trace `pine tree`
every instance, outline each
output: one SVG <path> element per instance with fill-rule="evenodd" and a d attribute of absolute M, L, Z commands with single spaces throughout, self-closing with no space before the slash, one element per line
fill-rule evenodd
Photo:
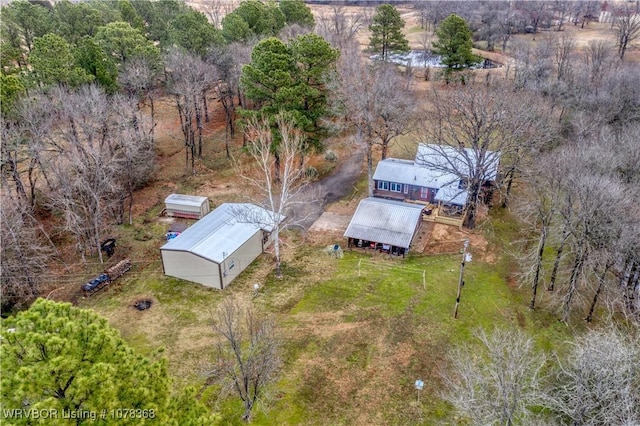
<path fill-rule="evenodd" d="M 164 359 L 150 360 L 135 353 L 105 319 L 90 310 L 75 308 L 71 304 L 38 299 L 30 308 L 2 322 L 0 338 L 0 364 L 2 368 L 0 399 L 4 417 L 13 409 L 56 410 L 60 418 L 63 411 L 105 413 L 105 420 L 111 419 L 112 409 L 139 409 L 141 414 L 119 419 L 117 424 L 215 424 L 216 420 L 196 399 L 182 396 L 185 392 L 173 397 L 170 380 Z M 12 424 L 31 424 L 32 419 L 11 418 Z M 187 400 L 191 402 L 189 406 L 176 407 Z M 193 390 L 187 390 L 186 394 L 192 395 Z"/>
<path fill-rule="evenodd" d="M 376 12 L 373 18 L 373 23 L 368 27 L 371 32 L 370 43 L 371 49 L 379 54 L 383 61 L 387 61 L 389 54 L 397 52 L 407 52 L 410 50 L 407 40 L 402 32 L 405 25 L 404 21 L 395 7 L 389 4 L 384 4 L 376 7 Z"/>
<path fill-rule="evenodd" d="M 442 57 L 442 61 L 447 67 L 447 72 L 469 68 L 478 63 L 482 59 L 472 53 L 472 33 L 465 20 L 454 14 L 450 14 L 440 25 L 436 31 L 438 38 L 437 42 L 433 42 L 434 52 Z"/>

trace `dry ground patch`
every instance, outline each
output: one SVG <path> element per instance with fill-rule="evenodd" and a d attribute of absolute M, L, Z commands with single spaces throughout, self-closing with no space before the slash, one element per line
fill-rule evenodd
<path fill-rule="evenodd" d="M 173 191 L 209 196 L 213 203 L 238 200 L 246 187 L 225 158 L 223 121 L 215 119 L 206 127 L 204 160 L 198 162 L 195 175 L 186 172 L 184 155 L 175 108 L 169 99 L 161 99 L 156 105 L 159 117 L 157 131 L 159 169 L 153 184 L 135 194 L 136 225 L 119 229 L 120 251 L 132 255 L 135 269 L 117 283 L 89 299 L 79 301 L 80 306 L 92 308 L 109 319 L 131 345 L 146 355 L 162 347 L 172 376 L 178 385 L 203 384 L 208 363 L 212 360 L 215 337 L 211 328 L 211 312 L 223 297 L 237 296 L 276 317 L 282 328 L 286 361 L 267 414 L 258 414 L 255 424 L 432 424 L 444 421 L 450 410 L 437 396 L 442 372 L 447 370 L 443 355 L 452 344 L 469 340 L 470 330 L 479 325 L 490 327 L 497 324 L 535 329 L 538 321 L 522 307 L 520 289 L 510 289 L 494 263 L 494 250 L 481 233 L 470 233 L 441 225 L 431 231 L 434 247 L 451 244 L 451 253 L 461 249 L 463 238 L 471 239 L 471 250 L 478 260 L 469 266 L 460 321 L 449 318 L 455 295 L 459 256 L 420 256 L 403 261 L 375 258 L 376 267 L 369 256 L 348 252 L 343 260 L 325 256 L 321 249 L 331 243 L 345 244 L 339 231 L 302 235 L 292 233 L 284 234 L 284 280 L 273 278 L 271 257 L 264 255 L 222 292 L 163 276 L 158 251 L 167 224 L 157 219 L 164 198 Z M 327 207 L 327 212 L 350 216 L 367 190 L 360 180 L 351 195 Z M 346 159 L 351 149 L 347 138 L 335 137 L 327 146 L 337 151 L 339 159 Z M 237 423 L 232 402 L 214 401 L 211 406 L 223 411 L 227 425 Z M 426 379 L 427 387 L 422 395 L 432 395 L 417 405 L 413 383 L 418 378 Z M 153 300 L 152 308 L 141 313 L 131 306 L 139 297 Z M 311 160 L 314 167 L 327 172 L 331 170 L 319 154 Z M 434 83 L 424 82 L 416 75 L 416 92 L 426 93 Z M 210 102 L 212 117 L 220 117 L 219 104 Z M 242 143 L 240 134 L 231 142 L 235 153 Z M 149 241 L 137 241 L 136 234 L 150 234 Z M 253 298 L 253 283 L 260 283 L 260 294 Z M 427 284 L 422 287 L 420 271 L 427 271 Z M 369 41 L 365 30 L 360 35 L 363 45 Z M 76 290 L 83 282 L 69 284 Z M 360 259 L 365 267 L 355 269 Z M 403 10 L 404 17 L 411 11 Z"/>

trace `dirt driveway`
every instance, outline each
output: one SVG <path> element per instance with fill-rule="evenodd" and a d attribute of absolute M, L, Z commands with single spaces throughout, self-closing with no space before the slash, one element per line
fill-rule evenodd
<path fill-rule="evenodd" d="M 314 223 L 323 213 L 324 207 L 329 204 L 339 200 L 353 192 L 353 188 L 357 180 L 363 171 L 364 161 L 364 147 L 357 147 L 357 149 L 353 150 L 351 155 L 335 168 L 330 175 L 321 180 L 313 182 L 304 189 L 288 216 L 294 219 L 292 226 L 300 228 L 304 230 L 309 230 Z"/>

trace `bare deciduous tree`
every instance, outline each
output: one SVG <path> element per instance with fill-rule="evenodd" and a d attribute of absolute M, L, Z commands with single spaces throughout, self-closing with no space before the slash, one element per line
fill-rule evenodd
<path fill-rule="evenodd" d="M 158 72 L 148 58 L 144 57 L 137 57 L 128 61 L 124 64 L 122 69 L 118 74 L 118 81 L 130 97 L 137 99 L 138 102 L 145 103 L 148 99 L 150 108 L 150 116 L 152 125 L 151 130 L 151 141 L 154 142 L 155 116 L 154 91 L 157 84 Z"/>
<path fill-rule="evenodd" d="M 552 16 L 548 7 L 549 3 L 545 1 L 538 1 L 520 0 L 515 3 L 515 8 L 526 18 L 526 25 L 532 26 L 531 30 L 534 35 L 534 41 L 535 39 L 535 35 L 538 31 L 541 25 L 547 24 Z"/>
<path fill-rule="evenodd" d="M 207 91 L 212 88 L 217 78 L 215 68 L 202 61 L 199 57 L 180 50 L 174 49 L 168 53 L 166 59 L 168 87 L 174 98 L 180 120 L 180 124 L 185 148 L 185 165 L 188 169 L 190 163 L 191 172 L 195 174 L 195 157 L 202 158 L 203 136 L 203 130 L 206 112 L 206 105 L 205 100 Z"/>
<path fill-rule="evenodd" d="M 616 127 L 604 126 L 598 131 L 579 138 L 579 143 L 568 143 L 537 159 L 536 163 L 527 165 L 529 175 L 528 198 L 521 201 L 524 211 L 530 213 L 522 217 L 525 223 L 530 223 L 545 244 L 555 248 L 555 257 L 544 258 L 544 247 L 538 246 L 537 254 L 531 253 L 524 265 L 532 265 L 524 268 L 528 282 L 532 282 L 533 304 L 538 281 L 544 277 L 544 266 L 547 261 L 553 265 L 548 280 L 550 290 L 558 290 L 563 321 L 569 321 L 571 314 L 588 306 L 587 321 L 593 320 L 597 303 L 603 303 L 610 308 L 617 307 L 635 316 L 627 303 L 626 289 L 636 292 L 636 281 L 628 282 L 637 254 L 637 243 L 639 236 L 638 184 L 639 180 L 637 165 L 640 160 L 640 148 L 633 141 L 637 140 L 637 126 L 629 125 L 622 131 Z"/>
<path fill-rule="evenodd" d="M 118 96 L 111 97 L 112 125 L 116 130 L 113 134 L 113 148 L 110 161 L 116 166 L 116 173 L 114 177 L 120 189 L 119 204 L 115 215 L 119 224 L 124 222 L 125 204 L 128 200 L 128 212 L 129 224 L 133 224 L 133 217 L 132 212 L 135 190 L 140 188 L 147 183 L 155 171 L 153 133 L 154 124 L 146 115 L 142 113 L 132 101 Z"/>
<path fill-rule="evenodd" d="M 40 296 L 44 285 L 46 284 L 47 268 L 55 249 L 43 229 L 31 213 L 31 207 L 25 200 L 3 193 L 0 205 L 0 225 L 2 232 L 2 244 L 0 244 L 0 259 L 2 274 L 1 278 L 2 292 L 1 308 L 3 312 L 16 308 L 23 308 Z"/>
<path fill-rule="evenodd" d="M 108 228 L 107 216 L 112 210 L 117 191 L 117 185 L 114 178 L 116 167 L 110 160 L 112 151 L 109 103 L 105 94 L 95 86 L 88 86 L 75 93 L 70 93 L 60 90 L 54 95 L 59 101 L 61 120 L 57 130 L 61 141 L 62 154 L 57 156 L 50 166 L 53 190 L 49 198 L 50 205 L 64 213 L 65 222 L 64 229 L 76 237 L 76 245 L 84 261 L 86 253 L 96 253 L 102 263 L 102 254 L 100 248 L 100 240 Z"/>
<path fill-rule="evenodd" d="M 544 405 L 566 418 L 576 425 L 631 425 L 640 423 L 640 388 L 638 384 L 640 377 L 640 343 L 636 329 L 623 332 L 611 327 L 605 329 L 590 331 L 584 337 L 578 338 L 564 363 L 560 362 L 558 371 L 555 378 L 555 385 L 543 401 Z"/>
<path fill-rule="evenodd" d="M 517 89 L 530 88 L 539 91 L 546 89 L 553 66 L 553 60 L 554 52 L 552 48 L 552 44 L 547 41 L 550 36 L 544 38 L 542 42 L 538 43 L 536 47 L 531 47 L 528 43 L 524 43 L 519 41 L 512 44 L 514 60 L 514 84 Z"/>
<path fill-rule="evenodd" d="M 206 2 L 203 6 L 204 12 L 213 26 L 219 29 L 221 28 L 221 22 L 223 17 L 232 11 L 237 5 L 234 1 L 224 0 L 213 0 Z"/>
<path fill-rule="evenodd" d="M 627 50 L 634 42 L 640 38 L 640 15 L 637 10 L 631 7 L 627 1 L 622 6 L 615 11 L 612 28 L 617 41 L 618 54 L 621 60 L 623 60 Z"/>
<path fill-rule="evenodd" d="M 557 210 L 559 206 L 560 186 L 563 182 L 564 174 L 563 168 L 558 167 L 552 156 L 544 156 L 537 159 L 535 168 L 536 172 L 526 176 L 524 180 L 524 195 L 520 200 L 515 209 L 521 221 L 529 227 L 537 236 L 537 241 L 529 250 L 525 249 L 525 254 L 521 260 L 522 268 L 522 281 L 531 287 L 531 297 L 529 305 L 529 309 L 535 309 L 538 287 L 544 276 L 544 253 L 553 230 L 552 226 L 557 216 Z"/>
<path fill-rule="evenodd" d="M 522 93 L 514 93 L 499 85 L 481 85 L 472 83 L 458 86 L 446 91 L 433 90 L 433 109 L 425 112 L 421 134 L 421 142 L 431 142 L 436 155 L 426 155 L 415 160 L 430 168 L 455 175 L 465 182 L 468 194 L 465 226 L 471 228 L 475 227 L 477 211 L 481 198 L 483 186 L 496 171 L 498 162 L 503 173 L 508 174 L 509 170 L 517 171 L 522 160 L 522 156 L 531 155 L 549 138 L 537 116 L 538 108 L 530 108 L 535 102 L 528 103 L 522 102 Z"/>
<path fill-rule="evenodd" d="M 226 298 L 219 307 L 212 328 L 221 339 L 216 346 L 216 362 L 210 376 L 227 382 L 226 391 L 235 391 L 243 402 L 244 408 L 242 419 L 247 422 L 251 421 L 252 411 L 256 403 L 274 377 L 281 363 L 275 322 L 270 318 L 262 316 L 249 306 L 242 306 L 236 301 Z"/>
<path fill-rule="evenodd" d="M 212 48 L 208 57 L 208 62 L 214 65 L 218 71 L 219 79 L 215 84 L 215 88 L 219 99 L 225 111 L 225 146 L 227 158 L 231 158 L 229 143 L 230 139 L 235 135 L 236 125 L 235 121 L 236 111 L 236 101 L 239 107 L 244 105 L 243 96 L 241 92 L 239 83 L 243 65 L 250 62 L 251 47 L 247 44 L 237 43 L 232 43 L 224 46 Z"/>
<path fill-rule="evenodd" d="M 47 204 L 63 214 L 65 230 L 76 237 L 76 246 L 84 261 L 86 254 L 97 254 L 102 263 L 101 239 L 108 234 L 113 221 L 123 222 L 125 200 L 129 198 L 131 207 L 134 189 L 146 182 L 153 170 L 154 158 L 152 154 L 153 146 L 149 137 L 150 127 L 140 114 L 135 101 L 119 96 L 109 97 L 96 86 L 85 86 L 75 93 L 56 88 L 50 97 L 57 100 L 56 114 L 59 119 L 51 137 L 52 142 L 49 146 L 48 174 L 52 189 L 47 195 Z"/>
<path fill-rule="evenodd" d="M 481 343 L 480 349 L 469 347 L 454 350 L 449 357 L 453 372 L 443 378 L 448 388 L 445 399 L 452 403 L 454 407 L 474 424 L 500 424 L 504 425 L 525 424 L 532 414 L 528 409 L 540 401 L 540 372 L 546 358 L 535 350 L 533 341 L 518 329 L 504 330 L 496 329 L 489 336 L 482 330 L 475 331 L 475 335 Z"/>
<path fill-rule="evenodd" d="M 598 90 L 601 85 L 603 76 L 612 65 L 612 47 L 609 42 L 601 40 L 591 40 L 584 49 L 583 52 L 582 60 L 588 73 L 589 80 L 594 90 Z"/>
<path fill-rule="evenodd" d="M 502 53 L 506 52 L 507 45 L 513 35 L 519 31 L 518 23 L 521 18 L 520 14 L 513 6 L 510 2 L 502 1 L 487 1 L 480 3 L 479 12 L 479 17 L 477 21 L 477 34 L 482 39 L 487 41 L 487 50 L 492 51 L 494 50 L 496 42 L 501 42 Z"/>
<path fill-rule="evenodd" d="M 373 149 L 375 145 L 380 145 L 382 159 L 386 158 L 388 149 L 395 137 L 408 133 L 414 120 L 413 111 L 413 95 L 409 80 L 399 75 L 394 66 L 386 63 L 377 63 L 369 64 L 362 59 L 357 50 L 344 51 L 341 57 L 339 74 L 341 79 L 334 90 L 336 108 L 345 119 L 347 124 L 356 128 L 358 142 L 365 146 L 367 161 L 367 167 L 369 182 L 369 196 L 373 196 Z"/>
<path fill-rule="evenodd" d="M 331 6 L 331 13 L 324 13 L 317 18 L 316 25 L 316 31 L 335 48 L 343 48 L 353 43 L 358 33 L 362 26 L 366 26 L 365 20 L 365 16 L 359 12 L 351 13 L 347 13 L 346 9 L 343 5 L 335 4 Z"/>
<path fill-rule="evenodd" d="M 29 200 L 33 209 L 36 205 L 36 198 L 41 188 L 39 184 L 40 178 L 44 178 L 50 190 L 50 184 L 47 173 L 47 156 L 51 154 L 52 142 L 51 136 L 56 118 L 56 107 L 44 94 L 34 93 L 19 100 L 16 109 L 16 121 L 3 121 L 2 130 L 2 175 L 5 182 L 11 180 L 16 191 L 19 196 Z"/>
<path fill-rule="evenodd" d="M 239 173 L 254 188 L 258 190 L 258 198 L 253 200 L 255 204 L 259 205 L 269 212 L 268 223 L 261 223 L 271 229 L 274 247 L 275 265 L 275 273 L 278 278 L 282 277 L 280 245 L 280 233 L 284 225 L 281 221 L 295 209 L 295 205 L 299 203 L 297 196 L 306 183 L 306 158 L 304 154 L 304 138 L 301 132 L 296 128 L 292 119 L 282 112 L 275 116 L 275 133 L 267 117 L 260 118 L 256 117 L 250 118 L 245 130 L 247 140 L 246 151 L 251 160 L 247 163 L 238 162 Z M 242 221 L 254 222 L 256 218 L 242 212 L 237 212 Z M 276 175 L 276 167 L 280 167 L 280 172 Z"/>
<path fill-rule="evenodd" d="M 560 37 L 555 38 L 555 58 L 556 64 L 557 80 L 567 81 L 571 79 L 573 71 L 573 65 L 576 48 L 576 42 L 574 38 L 566 33 L 562 33 Z"/>

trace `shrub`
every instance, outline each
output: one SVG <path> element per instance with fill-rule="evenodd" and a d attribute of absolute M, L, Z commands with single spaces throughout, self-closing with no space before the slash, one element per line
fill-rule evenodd
<path fill-rule="evenodd" d="M 314 180 L 318 178 L 319 174 L 318 170 L 315 167 L 311 166 L 310 166 L 305 169 L 305 177 L 310 180 Z"/>
<path fill-rule="evenodd" d="M 325 153 L 324 158 L 325 160 L 330 162 L 334 162 L 338 160 L 338 157 L 336 153 L 332 150 L 329 150 Z"/>

